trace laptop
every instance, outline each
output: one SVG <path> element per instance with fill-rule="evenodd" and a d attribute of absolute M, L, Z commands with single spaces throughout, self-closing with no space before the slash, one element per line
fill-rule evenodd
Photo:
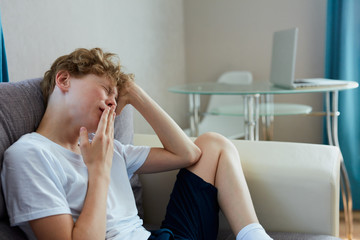
<path fill-rule="evenodd" d="M 284 88 L 292 89 L 310 87 L 316 87 L 333 86 L 346 85 L 347 83 L 343 81 L 339 80 L 334 80 L 321 78 L 305 79 L 294 79 L 296 56 L 297 40 L 298 32 L 298 28 L 294 28 L 280 31 L 274 33 L 273 39 L 273 43 L 271 63 L 271 67 L 270 82 L 276 86 Z"/>

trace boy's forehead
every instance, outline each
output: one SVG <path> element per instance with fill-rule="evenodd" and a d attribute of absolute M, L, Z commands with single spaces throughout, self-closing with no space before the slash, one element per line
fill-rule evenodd
<path fill-rule="evenodd" d="M 95 75 L 98 81 L 99 81 L 108 85 L 115 86 L 116 86 L 116 81 L 112 79 L 112 78 L 105 75 L 101 76 L 97 76 Z"/>
<path fill-rule="evenodd" d="M 110 77 L 106 76 L 103 76 L 102 78 L 106 83 L 111 85 L 116 86 L 116 81 Z"/>
<path fill-rule="evenodd" d="M 113 90 L 117 92 L 117 88 L 117 84 L 116 80 L 112 79 L 112 78 L 105 75 L 101 76 L 99 76 L 94 74 L 90 74 L 86 77 L 90 77 L 89 78 L 94 80 L 99 83 L 104 84 L 109 87 L 111 87 L 115 89 L 116 89 L 116 90 Z"/>

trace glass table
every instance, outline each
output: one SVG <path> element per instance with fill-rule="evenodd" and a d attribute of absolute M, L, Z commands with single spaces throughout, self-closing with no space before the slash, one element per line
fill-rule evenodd
<path fill-rule="evenodd" d="M 312 111 L 312 107 L 307 105 L 298 104 L 278 103 L 274 104 L 273 101 L 272 95 L 260 96 L 262 97 L 266 97 L 259 102 L 265 102 L 259 104 L 259 117 L 261 117 L 263 125 L 262 127 L 263 131 L 263 140 L 272 140 L 273 136 L 273 126 L 274 116 L 304 115 L 310 114 Z M 206 114 L 224 116 L 232 116 L 236 117 L 240 116 L 244 117 L 244 109 L 243 105 L 239 104 L 231 104 L 213 108 L 207 111 Z M 258 141 L 259 135 L 258 124 L 255 124 L 256 128 L 255 133 L 255 137 Z M 244 138 L 249 138 L 247 133 Z M 248 127 L 245 132 L 249 133 Z"/>
<path fill-rule="evenodd" d="M 265 104 L 272 104 L 272 95 L 283 94 L 312 93 L 325 93 L 325 112 L 319 114 L 326 117 L 326 127 L 329 145 L 331 145 L 339 147 L 338 134 L 338 118 L 339 114 L 338 107 L 338 95 L 339 91 L 353 89 L 358 87 L 358 83 L 351 81 L 344 81 L 344 85 L 315 87 L 310 87 L 295 89 L 286 89 L 275 86 L 268 82 L 257 82 L 255 81 L 251 84 L 245 85 L 220 83 L 216 82 L 206 82 L 192 83 L 171 87 L 168 89 L 170 92 L 189 95 L 190 126 L 193 137 L 198 135 L 198 126 L 200 118 L 200 95 L 242 95 L 244 100 L 242 109 L 245 121 L 245 139 L 250 140 L 259 140 L 259 134 L 260 98 L 262 95 L 265 100 Z M 347 229 L 346 230 L 348 236 L 352 235 L 352 198 L 348 176 L 343 159 L 341 161 L 341 177 L 340 182 L 344 208 L 344 212 Z M 218 114 L 231 114 L 237 113 L 229 111 L 235 106 L 225 106 L 221 109 L 217 109 Z M 271 112 L 268 116 L 271 117 Z"/>
<path fill-rule="evenodd" d="M 259 116 L 278 116 L 293 115 L 308 114 L 312 111 L 312 107 L 305 105 L 297 104 L 277 103 L 276 107 L 274 104 L 268 103 L 264 103 L 266 104 L 260 104 L 259 107 Z M 233 105 L 228 105 L 211 109 L 208 113 L 211 114 L 215 115 L 236 116 L 244 116 L 244 108 L 241 106 L 235 104 Z"/>

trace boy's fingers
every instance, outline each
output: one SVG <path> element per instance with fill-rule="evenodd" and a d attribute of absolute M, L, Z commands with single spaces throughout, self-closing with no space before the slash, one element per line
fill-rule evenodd
<path fill-rule="evenodd" d="M 106 133 L 111 133 L 111 132 L 114 127 L 115 114 L 115 106 L 112 106 L 109 113 L 108 118 L 108 122 L 107 126 Z"/>
<path fill-rule="evenodd" d="M 112 124 L 111 133 L 110 132 L 111 136 L 115 137 L 114 136 L 114 132 L 115 124 L 116 115 L 117 116 L 115 111 L 114 110 L 113 116 L 113 120 Z"/>
<path fill-rule="evenodd" d="M 108 120 L 108 113 L 109 115 L 110 108 L 107 107 L 103 112 L 99 122 L 98 127 L 96 133 L 105 133 L 106 129 L 107 125 L 106 127 Z"/>

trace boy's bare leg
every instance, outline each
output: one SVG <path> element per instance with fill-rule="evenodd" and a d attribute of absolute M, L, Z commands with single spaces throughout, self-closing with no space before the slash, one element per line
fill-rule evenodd
<path fill-rule="evenodd" d="M 258 223 L 258 221 L 243 173 L 238 152 L 234 145 L 227 138 L 215 133 L 206 133 L 197 138 L 195 144 L 202 150 L 202 155 L 199 161 L 194 165 L 188 168 L 189 170 L 197 175 L 207 182 L 215 186 L 218 190 L 218 199 L 219 205 L 226 217 L 235 235 L 246 226 L 252 223 Z"/>

